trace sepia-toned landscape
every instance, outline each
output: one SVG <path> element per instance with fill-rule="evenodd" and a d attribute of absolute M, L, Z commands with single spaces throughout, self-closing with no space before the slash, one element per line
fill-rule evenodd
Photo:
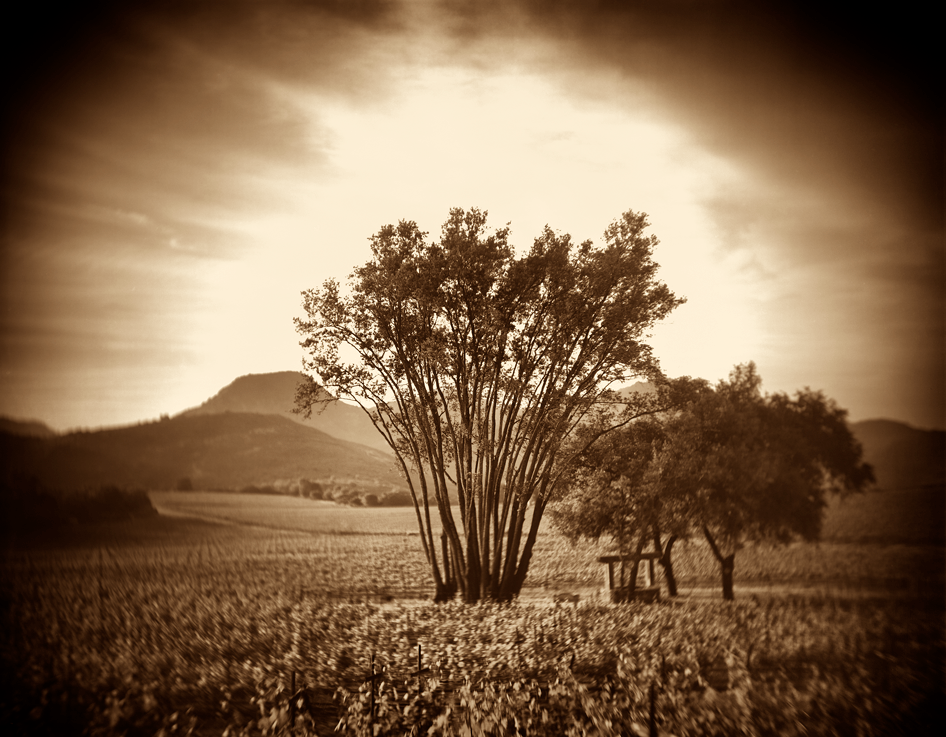
<path fill-rule="evenodd" d="M 946 289 L 941 23 L 932 4 L 862 5 L 794 0 L 93 0 L 82 4 L 14 3 L 4 10 L 0 155 L 0 737 L 734 737 L 921 737 L 946 733 Z"/>
<path fill-rule="evenodd" d="M 659 574 L 659 603 L 612 604 L 598 557 L 612 550 L 607 542 L 571 542 L 544 523 L 525 588 L 513 604 L 436 604 L 413 507 L 354 506 L 339 486 L 339 502 L 292 493 L 150 490 L 152 508 L 117 519 L 20 530 L 8 525 L 3 557 L 5 678 L 2 717 L 11 734 L 252 734 L 407 733 L 464 734 L 463 725 L 479 724 L 478 734 L 504 734 L 513 727 L 527 734 L 602 734 L 647 734 L 652 722 L 661 734 L 725 734 L 748 729 L 760 734 L 935 734 L 942 721 L 944 565 L 943 487 L 933 482 L 939 458 L 922 456 L 922 434 L 868 423 L 860 430 L 885 488 L 829 503 L 820 542 L 748 545 L 737 557 L 735 602 L 721 601 L 715 561 L 702 538 L 679 542 L 674 550 L 678 596 L 670 598 Z M 292 404 L 283 374 L 250 377 L 261 420 Z"/>

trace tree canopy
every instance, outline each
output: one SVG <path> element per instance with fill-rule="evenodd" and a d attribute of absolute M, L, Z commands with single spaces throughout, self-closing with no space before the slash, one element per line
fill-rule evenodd
<path fill-rule="evenodd" d="M 615 502 L 614 486 L 624 486 L 620 497 L 633 503 L 622 511 L 632 516 L 626 523 L 644 536 L 650 528 L 660 553 L 660 531 L 669 531 L 672 539 L 696 531 L 705 537 L 721 569 L 724 598 L 732 598 L 735 554 L 746 541 L 788 541 L 798 536 L 811 541 L 819 537 L 827 493 L 848 494 L 862 490 L 874 480 L 871 467 L 862 461 L 862 450 L 846 423 L 846 411 L 821 393 L 806 388 L 791 397 L 782 393 L 764 394 L 754 363 L 736 366 L 728 378 L 714 386 L 693 382 L 694 395 L 687 404 L 630 426 L 582 454 L 582 464 L 610 485 L 608 491 L 595 495 L 581 489 L 557 515 L 567 519 L 562 528 L 577 527 L 571 533 L 598 534 L 595 520 L 586 518 L 590 507 L 601 517 L 601 499 Z M 612 510 L 605 529 L 613 535 L 622 514 Z"/>
<path fill-rule="evenodd" d="M 791 397 L 783 393 L 764 394 L 754 363 L 735 367 L 728 380 L 705 392 L 684 411 L 677 413 L 667 425 L 670 442 L 659 460 L 662 483 L 688 496 L 694 519 L 720 565 L 724 598 L 733 598 L 732 581 L 735 554 L 745 541 L 772 540 L 785 543 L 796 536 L 811 540 L 819 538 L 827 493 L 847 494 L 864 490 L 874 479 L 872 468 L 862 461 L 862 449 L 846 423 L 847 412 L 823 394 L 806 388 Z"/>
<path fill-rule="evenodd" d="M 306 355 L 303 368 L 313 381 L 299 388 L 297 406 L 307 412 L 319 403 L 318 385 L 361 405 L 396 455 L 414 500 L 423 547 L 441 599 L 459 591 L 467 602 L 482 598 L 507 599 L 517 594 L 524 582 L 542 514 L 576 451 L 569 442 L 577 427 L 593 418 L 609 418 L 598 437 L 636 417 L 666 406 L 666 390 L 621 403 L 610 389 L 640 377 L 666 388 L 666 382 L 646 340 L 652 327 L 683 301 L 655 278 L 658 266 L 651 258 L 658 239 L 645 235 L 647 216 L 628 211 L 605 230 L 603 245 L 581 244 L 546 227 L 528 252 L 518 257 L 509 242 L 509 227 L 487 232 L 485 211 L 452 209 L 437 242 L 410 220 L 384 227 L 371 237 L 372 259 L 354 271 L 345 289 L 332 279 L 302 295 L 306 318 L 295 321 Z M 430 509 L 439 515 L 444 533 L 438 551 Z M 458 517 L 451 505 L 455 493 Z"/>
<path fill-rule="evenodd" d="M 617 548 L 622 558 L 620 577 L 623 587 L 625 561 L 631 561 L 630 590 L 634 590 L 640 555 L 648 541 L 652 541 L 664 569 L 671 596 L 676 594 L 676 584 L 671 561 L 671 550 L 676 540 L 687 535 L 691 524 L 685 496 L 661 485 L 656 461 L 667 441 L 664 415 L 649 415 L 610 432 L 591 445 L 585 442 L 599 431 L 597 427 L 588 423 L 576 433 L 575 444 L 584 449 L 578 455 L 565 485 L 550 508 L 553 524 L 568 539 L 609 539 Z M 702 384 L 684 378 L 673 382 L 673 394 L 677 405 Z M 669 533 L 669 538 L 663 542 L 664 533 Z"/>

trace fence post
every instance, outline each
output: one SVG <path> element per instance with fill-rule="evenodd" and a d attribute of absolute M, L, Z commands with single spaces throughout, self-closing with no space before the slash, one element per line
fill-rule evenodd
<path fill-rule="evenodd" d="M 295 670 L 293 669 L 291 673 L 291 678 L 289 702 L 289 721 L 290 735 L 295 735 L 295 693 L 296 689 L 295 684 Z"/>
<path fill-rule="evenodd" d="M 420 684 L 420 677 L 425 673 L 430 672 L 430 668 L 423 668 L 422 663 L 422 650 L 420 642 L 418 642 L 417 665 L 417 670 L 414 672 L 409 674 L 410 677 L 418 676 L 419 686 Z"/>
<path fill-rule="evenodd" d="M 374 679 L 375 673 L 375 654 L 372 652 L 371 659 L 370 698 L 369 705 L 369 733 L 373 733 L 373 724 L 375 709 Z"/>
<path fill-rule="evenodd" d="M 658 737 L 658 733 L 656 723 L 656 706 L 655 683 L 653 680 L 650 686 L 649 701 L 649 737 Z"/>

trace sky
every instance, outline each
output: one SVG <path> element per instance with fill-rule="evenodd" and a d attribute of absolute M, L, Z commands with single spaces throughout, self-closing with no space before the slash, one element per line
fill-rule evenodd
<path fill-rule="evenodd" d="M 368 237 L 387 224 L 412 219 L 435 238 L 452 207 L 487 209 L 492 227 L 511 226 L 511 242 L 524 251 L 545 226 L 598 242 L 609 223 L 628 210 L 648 213 L 661 280 L 688 301 L 654 329 L 651 344 L 667 375 L 724 379 L 735 364 L 755 361 L 767 392 L 821 389 L 858 420 L 887 417 L 923 428 L 945 427 L 942 68 L 935 23 L 919 3 L 864 9 L 856 19 L 825 3 L 670 0 L 643 2 L 144 2 L 94 3 L 53 15 L 43 2 L 18 11 L 5 25 L 0 292 L 0 416 L 43 421 L 58 430 L 128 424 L 195 407 L 242 374 L 300 369 L 303 354 L 291 320 L 301 314 L 301 291 L 347 275 L 369 257 Z"/>

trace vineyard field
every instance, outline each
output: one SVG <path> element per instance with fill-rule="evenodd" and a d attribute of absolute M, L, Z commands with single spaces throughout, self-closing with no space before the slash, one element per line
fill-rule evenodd
<path fill-rule="evenodd" d="M 370 532 L 417 535 L 416 513 L 411 507 L 377 508 L 356 508 L 341 506 L 332 502 L 311 500 L 299 497 L 211 492 L 185 492 L 151 491 L 150 495 L 154 504 L 162 513 L 183 515 L 321 533 Z M 943 544 L 946 537 L 946 491 L 939 485 L 911 489 L 873 491 L 843 499 L 829 498 L 823 525 L 822 540 L 832 543 Z"/>
<path fill-rule="evenodd" d="M 799 542 L 784 546 L 750 545 L 736 557 L 736 587 L 785 586 L 800 588 L 835 586 L 846 590 L 885 589 L 921 591 L 942 591 L 946 585 L 942 547 L 935 545 L 833 542 L 809 543 Z M 264 528 L 320 536 L 354 536 L 365 541 L 350 541 L 354 550 L 374 550 L 380 543 L 370 537 L 387 537 L 386 550 L 395 557 L 422 566 L 422 557 L 414 508 L 356 508 L 296 497 L 206 492 L 150 492 L 154 505 L 163 513 L 231 523 L 254 529 Z M 544 521 L 526 587 L 557 590 L 598 587 L 604 574 L 596 558 L 611 551 L 606 545 L 588 542 L 570 545 Z M 682 592 L 695 592 L 714 587 L 718 577 L 714 560 L 703 539 L 679 541 L 674 550 L 675 568 Z M 848 508 L 862 516 L 863 505 L 857 500 L 847 500 Z M 829 519 L 826 524 L 850 528 L 853 523 Z M 419 579 L 426 582 L 430 575 L 423 569 Z M 877 508 L 877 502 L 868 499 L 868 508 Z M 376 560 L 366 568 L 381 564 Z"/>
<path fill-rule="evenodd" d="M 360 509 L 285 497 L 167 492 L 152 495 L 161 517 L 70 530 L 52 539 L 7 543 L 2 560 L 3 672 L 0 718 L 4 734 L 68 735 L 273 734 L 408 734 L 421 727 L 431 734 L 506 734 L 510 724 L 527 734 L 646 734 L 651 714 L 660 734 L 940 734 L 944 707 L 943 548 L 939 546 L 830 543 L 748 548 L 737 555 L 736 602 L 721 601 L 709 552 L 697 541 L 678 543 L 675 554 L 682 596 L 653 605 L 612 605 L 600 595 L 602 545 L 570 545 L 546 528 L 540 537 L 524 597 L 513 605 L 429 603 L 433 589 L 408 509 Z M 580 593 L 578 604 L 553 603 L 559 591 Z M 380 673 L 371 689 L 363 683 L 373 666 Z M 418 656 L 428 671 L 416 677 Z"/>
<path fill-rule="evenodd" d="M 156 509 L 163 514 L 183 516 L 319 534 L 362 534 L 417 535 L 418 529 L 415 510 L 411 507 L 384 507 L 364 508 L 343 506 L 329 501 L 313 500 L 292 496 L 197 491 L 183 492 L 151 491 L 150 496 Z"/>

